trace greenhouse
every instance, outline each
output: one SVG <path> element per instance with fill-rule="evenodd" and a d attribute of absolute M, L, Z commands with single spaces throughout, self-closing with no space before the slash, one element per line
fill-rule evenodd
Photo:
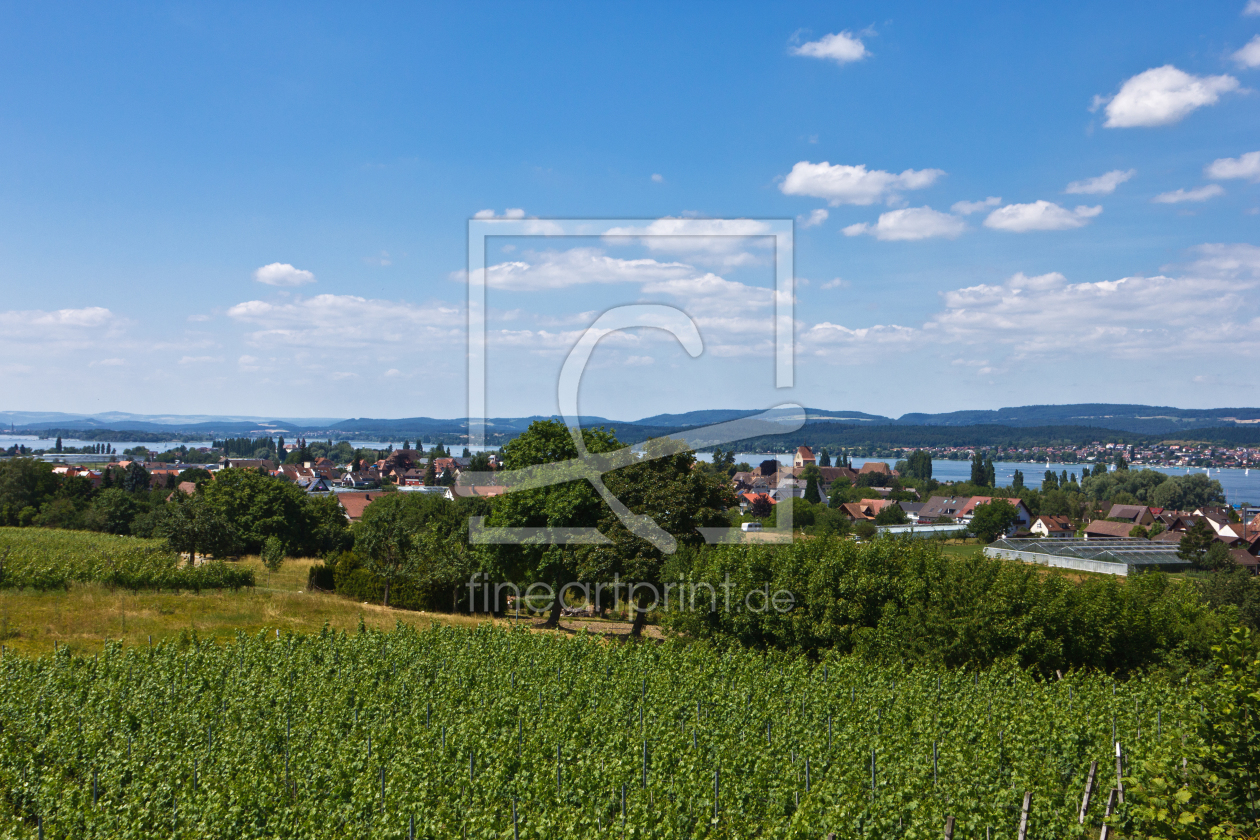
<path fill-rule="evenodd" d="M 1177 543 L 1158 543 L 1138 538 L 1098 540 L 1068 539 L 1007 538 L 996 541 L 985 548 L 986 556 L 1091 572 L 1124 576 L 1149 571 L 1186 571 L 1192 565 L 1177 556 Z"/>

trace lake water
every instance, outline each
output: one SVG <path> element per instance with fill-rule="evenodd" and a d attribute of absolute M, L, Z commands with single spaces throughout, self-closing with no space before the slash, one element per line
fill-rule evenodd
<path fill-rule="evenodd" d="M 1260 468 L 1254 474 L 1242 469 L 1214 469 L 1210 470 L 1210 478 L 1220 482 L 1230 504 L 1237 505 L 1244 503 L 1254 506 L 1260 505 Z M 1007 486 L 1011 484 L 1015 470 L 1022 470 L 1025 484 L 1032 487 L 1039 487 L 1048 468 L 1060 475 L 1064 470 L 1079 477 L 1083 464 L 1054 464 L 1019 462 L 994 462 L 996 482 L 1000 486 Z M 933 477 L 940 482 L 970 480 L 970 460 L 943 460 L 933 459 Z M 738 453 L 735 462 L 746 462 L 756 467 L 762 460 L 777 459 L 782 463 L 791 463 L 791 456 L 783 453 Z M 1172 475 L 1184 475 L 1194 472 L 1205 472 L 1204 468 L 1194 469 L 1167 467 L 1148 467 Z M 875 459 L 851 458 L 853 468 L 859 468 L 868 461 L 883 461 L 893 467 L 897 459 Z M 711 461 L 711 453 L 700 453 L 698 457 Z"/>

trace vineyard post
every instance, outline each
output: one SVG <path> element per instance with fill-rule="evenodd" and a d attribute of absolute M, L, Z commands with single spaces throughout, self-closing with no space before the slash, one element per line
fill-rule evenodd
<path fill-rule="evenodd" d="M 871 782 L 872 798 L 874 799 L 876 791 L 876 752 L 874 748 L 871 749 Z"/>
<path fill-rule="evenodd" d="M 945 840 L 953 840 L 954 829 L 955 825 L 955 816 L 947 816 L 945 824 L 944 835 Z"/>
<path fill-rule="evenodd" d="M 408 840 L 415 840 L 415 835 L 414 814 L 409 817 L 409 823 Z"/>
<path fill-rule="evenodd" d="M 1118 789 L 1112 788 L 1109 794 L 1100 835 L 1098 840 L 1108 840 L 1110 833 L 1110 826 L 1106 820 L 1111 817 L 1113 813 L 1117 798 Z"/>
<path fill-rule="evenodd" d="M 559 744 L 557 744 L 556 751 L 556 767 L 557 789 L 558 796 L 562 794 L 561 755 L 561 748 Z"/>
<path fill-rule="evenodd" d="M 807 794 L 810 792 L 811 786 L 809 757 L 805 757 L 805 785 Z"/>
<path fill-rule="evenodd" d="M 1027 840 L 1027 831 L 1032 795 L 1032 791 L 1025 791 L 1022 805 L 1018 836 L 1018 840 Z"/>
<path fill-rule="evenodd" d="M 1119 803 L 1123 805 L 1125 801 L 1124 790 L 1123 786 L 1122 749 L 1121 744 L 1117 741 L 1115 744 L 1115 760 L 1116 782 L 1116 788 L 1118 792 Z"/>
<path fill-rule="evenodd" d="M 380 768 L 381 806 L 381 812 L 383 816 L 385 813 L 386 791 L 386 775 L 383 763 Z"/>
<path fill-rule="evenodd" d="M 933 781 L 935 787 L 938 783 L 938 745 L 935 740 L 933 743 Z"/>
<path fill-rule="evenodd" d="M 714 772 L 714 818 L 715 824 L 718 819 L 720 795 L 720 768 Z"/>
<path fill-rule="evenodd" d="M 648 785 L 648 746 L 645 738 L 642 747 L 642 784 L 644 789 L 646 790 Z"/>
<path fill-rule="evenodd" d="M 1094 786 L 1097 767 L 1097 761 L 1092 760 L 1086 783 L 1078 819 L 1078 824 L 1084 825 Z"/>
<path fill-rule="evenodd" d="M 624 782 L 621 787 L 621 814 L 623 827 L 623 831 L 626 824 L 626 787 Z"/>
<path fill-rule="evenodd" d="M 519 834 L 517 810 L 517 797 L 513 795 L 512 806 L 512 812 L 513 826 L 514 840 L 519 840 Z M 413 836 L 412 840 L 414 840 L 414 829 L 413 832 Z"/>

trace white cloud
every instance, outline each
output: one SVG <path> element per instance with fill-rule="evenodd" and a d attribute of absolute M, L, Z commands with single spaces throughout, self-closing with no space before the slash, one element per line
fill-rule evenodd
<path fill-rule="evenodd" d="M 957 202 L 951 206 L 951 211 L 960 215 L 969 215 L 1001 204 L 1001 197 L 991 196 L 982 201 L 961 201 Z"/>
<path fill-rule="evenodd" d="M 261 283 L 274 286 L 293 287 L 315 282 L 315 277 L 311 271 L 298 269 L 290 264 L 277 262 L 258 268 L 254 273 L 254 279 Z"/>
<path fill-rule="evenodd" d="M 660 173 L 655 173 L 651 175 L 651 180 L 656 183 L 663 183 L 665 179 Z"/>
<path fill-rule="evenodd" d="M 1009 361 L 1041 357 L 1061 366 L 1068 356 L 1138 360 L 1144 365 L 1181 363 L 1190 357 L 1212 358 L 1222 353 L 1252 357 L 1260 356 L 1260 319 L 1254 293 L 1260 289 L 1260 248 L 1249 244 L 1204 244 L 1192 250 L 1196 258 L 1186 265 L 1169 267 L 1180 276 L 1133 277 L 1074 284 L 1057 271 L 1031 277 L 1019 272 L 1000 284 L 980 284 L 943 293 L 943 308 L 918 328 L 886 324 L 862 329 L 824 323 L 800 331 L 800 355 L 825 357 L 842 364 L 884 358 L 897 349 L 919 353 L 926 347 L 956 347 L 963 358 L 982 358 L 980 365 L 999 371 Z"/>
<path fill-rule="evenodd" d="M 1186 202 L 1201 202 L 1225 193 L 1224 189 L 1215 183 L 1188 190 L 1182 188 L 1172 191 L 1159 194 L 1151 200 L 1155 203 L 1161 203 L 1170 204 Z"/>
<path fill-rule="evenodd" d="M 1100 176 L 1072 182 L 1067 185 L 1064 193 L 1073 194 L 1110 194 L 1114 192 L 1117 186 L 1131 179 L 1136 172 L 1135 168 L 1127 170 L 1112 170 Z"/>
<path fill-rule="evenodd" d="M 898 174 L 880 170 L 867 170 L 865 165 L 832 165 L 826 161 L 817 164 L 806 161 L 799 161 L 779 186 L 783 194 L 808 196 L 827 200 L 832 207 L 846 204 L 867 205 L 886 200 L 895 200 L 899 191 L 921 189 L 932 185 L 944 172 L 938 169 L 906 170 Z"/>
<path fill-rule="evenodd" d="M 829 214 L 826 209 L 819 208 L 814 210 L 807 216 L 797 216 L 798 224 L 803 228 L 808 228 L 820 225 L 828 218 Z"/>
<path fill-rule="evenodd" d="M 1011 204 L 993 211 L 984 221 L 984 225 L 992 229 L 1016 232 L 1062 230 L 1083 227 L 1089 219 L 1102 213 L 1102 206 L 1089 207 L 1081 205 L 1070 211 L 1057 204 L 1043 200 L 1027 204 Z"/>
<path fill-rule="evenodd" d="M 223 363 L 223 357 L 209 356 L 191 356 L 185 355 L 179 359 L 178 364 L 183 365 L 210 363 Z"/>
<path fill-rule="evenodd" d="M 1217 179 L 1234 179 L 1239 178 L 1260 181 L 1260 151 L 1244 153 L 1239 158 L 1223 158 L 1215 160 L 1205 168 L 1205 175 L 1210 178 Z"/>
<path fill-rule="evenodd" d="M 820 288 L 825 289 L 848 288 L 851 284 L 847 281 L 838 277 L 821 284 Z"/>
<path fill-rule="evenodd" d="M 1242 13 L 1245 16 L 1253 16 L 1260 15 L 1260 0 L 1248 0 L 1248 2 Z"/>
<path fill-rule="evenodd" d="M 1234 53 L 1231 56 L 1237 64 L 1245 68 L 1254 68 L 1260 65 L 1260 35 L 1256 35 L 1243 47 Z"/>
<path fill-rule="evenodd" d="M 384 267 L 392 265 L 392 261 L 387 251 L 382 251 L 376 256 L 362 258 L 366 264 Z"/>
<path fill-rule="evenodd" d="M 654 364 L 655 360 L 654 357 L 642 355 L 631 355 L 626 358 L 625 363 L 626 366 L 649 366 Z"/>
<path fill-rule="evenodd" d="M 126 363 L 124 359 L 118 358 L 107 358 L 90 361 L 89 366 L 93 367 L 102 366 L 108 367 L 119 366 L 124 366 Z"/>
<path fill-rule="evenodd" d="M 12 360 L 15 356 L 31 353 L 37 356 L 45 352 L 93 349 L 98 350 L 115 348 L 127 325 L 127 321 L 103 306 L 50 311 L 36 310 L 20 310 L 0 311 L 0 346 L 7 345 L 6 355 Z"/>
<path fill-rule="evenodd" d="M 526 215 L 525 210 L 518 208 L 510 208 L 505 210 L 504 215 L 496 215 L 496 211 L 492 209 L 488 209 L 477 211 L 473 216 L 474 219 L 482 220 L 493 219 L 508 219 L 512 220 L 525 219 Z"/>
<path fill-rule="evenodd" d="M 860 39 L 847 30 L 842 32 L 826 35 L 816 41 L 809 42 L 793 47 L 790 51 L 793 55 L 817 58 L 833 61 L 841 65 L 861 60 L 870 54 Z"/>
<path fill-rule="evenodd" d="M 592 284 L 625 283 L 642 283 L 693 276 L 697 273 L 691 265 L 679 262 L 662 262 L 652 259 L 624 259 L 611 257 L 596 248 L 574 248 L 561 251 L 549 251 L 527 254 L 525 259 L 503 262 L 486 268 L 486 283 L 490 288 L 511 291 L 539 291 L 560 289 Z"/>
<path fill-rule="evenodd" d="M 643 226 L 627 226 L 611 228 L 604 232 L 604 237 L 615 244 L 619 238 L 635 238 L 651 252 L 682 255 L 691 259 L 728 268 L 753 263 L 758 259 L 754 251 L 767 253 L 773 244 L 770 225 L 762 221 L 750 219 L 715 219 L 664 217 Z"/>
<path fill-rule="evenodd" d="M 256 344 L 342 348 L 371 346 L 382 343 L 419 343 L 435 340 L 444 340 L 463 335 L 464 322 L 461 311 L 453 307 L 439 305 L 419 306 L 398 301 L 376 300 L 350 295 L 326 294 L 279 303 L 256 300 L 239 303 L 227 310 L 227 315 L 235 321 L 259 325 L 263 328 L 248 335 L 249 340 Z"/>
<path fill-rule="evenodd" d="M 1105 126 L 1109 128 L 1130 127 L 1152 127 L 1176 123 L 1198 108 L 1216 104 L 1221 94 L 1239 89 L 1239 80 L 1227 75 L 1196 77 L 1170 65 L 1165 65 L 1142 72 L 1125 81 L 1118 92 L 1107 104 Z"/>
<path fill-rule="evenodd" d="M 846 236 L 868 234 L 884 241 L 901 241 L 918 240 L 935 237 L 956 237 L 966 229 L 966 224 L 956 216 L 939 212 L 926 206 L 918 208 L 906 208 L 883 213 L 874 225 L 863 223 L 848 226 L 842 230 Z"/>

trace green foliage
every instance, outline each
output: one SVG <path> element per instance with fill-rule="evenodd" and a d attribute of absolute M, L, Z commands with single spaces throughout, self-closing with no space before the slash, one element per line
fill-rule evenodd
<path fill-rule="evenodd" d="M 14 458 L 0 462 L 0 525 L 14 526 L 19 525 L 22 512 L 27 509 L 32 510 L 28 517 L 33 517 L 40 506 L 55 493 L 59 485 L 59 479 L 52 471 L 52 465 L 32 458 Z"/>
<path fill-rule="evenodd" d="M 720 639 L 817 655 L 827 649 L 857 653 L 882 662 L 926 662 L 954 667 L 982 667 L 1007 658 L 1045 674 L 1084 666 L 1122 673 L 1162 663 L 1204 662 L 1226 619 L 1203 605 L 1193 587 L 1175 585 L 1168 575 L 1153 573 L 1122 580 L 1111 577 L 1075 581 L 1033 566 L 975 556 L 967 558 L 948 557 L 930 540 L 882 538 L 866 543 L 821 538 L 797 541 L 789 546 L 713 546 L 690 556 L 686 565 L 675 568 L 679 580 L 705 581 L 719 590 L 729 574 L 734 602 L 743 603 L 748 591 L 763 586 L 795 593 L 797 606 L 790 614 L 706 613 L 669 613 L 665 623 L 693 637 Z"/>
<path fill-rule="evenodd" d="M 974 510 L 972 519 L 968 527 L 983 543 L 991 542 L 1004 535 L 1011 526 L 1015 524 L 1019 516 L 1017 508 L 1006 500 L 996 498 L 987 503 L 977 505 Z"/>
<path fill-rule="evenodd" d="M 1178 557 L 1197 566 L 1202 566 L 1209 548 L 1215 543 L 1215 532 L 1205 519 L 1201 518 L 1185 531 L 1179 542 Z"/>
<path fill-rule="evenodd" d="M 930 453 L 922 450 L 916 450 L 908 456 L 906 469 L 901 475 L 918 480 L 927 480 L 933 477 L 932 459 Z"/>
<path fill-rule="evenodd" d="M 874 521 L 876 525 L 891 525 L 904 524 L 909 520 L 901 506 L 895 505 L 888 505 L 880 509 L 876 515 Z"/>
<path fill-rule="evenodd" d="M 161 541 L 71 531 L 0 528 L 0 588 L 63 589 L 74 583 L 95 582 L 134 590 L 147 589 L 200 590 L 210 588 L 235 588 L 254 585 L 252 572 L 222 563 L 209 563 L 193 568 L 182 567 L 179 558 Z"/>
<path fill-rule="evenodd" d="M 1033 791 L 1032 835 L 1037 840 L 1079 838 L 1076 814 L 1089 763 L 1108 767 L 1113 719 L 1119 735 L 1136 756 L 1171 748 L 1193 720 L 1174 687 L 1149 679 L 1120 684 L 1090 672 L 1043 682 L 1008 666 L 978 672 L 875 666 L 847 656 L 818 661 L 695 644 L 615 645 L 596 639 L 502 631 L 401 628 L 391 633 L 241 637 L 225 646 L 189 637 L 146 650 L 110 646 L 99 658 L 6 656 L 0 663 L 0 778 L 5 779 L 0 834 L 35 838 L 37 817 L 47 837 L 165 837 L 188 838 L 408 837 L 413 817 L 417 838 L 514 837 L 513 812 L 520 838 L 639 837 L 706 838 L 939 837 L 946 813 L 956 817 L 958 837 L 1014 837 L 1023 790 Z M 1087 822 L 1098 825 L 1106 797 L 1094 797 Z M 1155 710 L 1163 710 L 1161 734 L 1154 727 Z"/>
<path fill-rule="evenodd" d="M 1089 498 L 1105 502 L 1139 504 L 1178 510 L 1190 511 L 1203 506 L 1225 504 L 1224 491 L 1219 482 L 1202 473 L 1186 475 L 1171 475 L 1151 469 L 1135 470 L 1124 469 L 1110 472 L 1102 471 L 1082 479 L 1081 489 Z"/>
<path fill-rule="evenodd" d="M 221 559 L 238 555 L 242 552 L 242 542 L 238 531 L 230 520 L 225 516 L 202 494 L 196 494 L 190 497 L 177 494 L 173 501 L 163 508 L 155 529 L 157 535 L 165 538 L 172 551 L 188 556 L 189 566 L 195 565 L 198 556 L 210 556 Z"/>
<path fill-rule="evenodd" d="M 215 480 L 204 485 L 200 494 L 212 510 L 236 529 L 241 541 L 241 550 L 247 553 L 259 553 L 267 537 L 276 536 L 293 556 L 308 556 L 342 550 L 348 542 L 345 519 L 331 498 L 313 498 L 292 484 L 251 470 L 230 469 L 218 472 Z"/>
<path fill-rule="evenodd" d="M 263 546 L 260 558 L 263 565 L 272 573 L 279 571 L 285 558 L 285 552 L 283 543 L 276 536 L 271 536 L 266 539 Z"/>
<path fill-rule="evenodd" d="M 803 498 L 813 504 L 817 504 L 821 502 L 821 495 L 819 489 L 819 484 L 821 473 L 817 466 L 811 465 L 804 468 L 801 476 L 806 482 Z"/>

